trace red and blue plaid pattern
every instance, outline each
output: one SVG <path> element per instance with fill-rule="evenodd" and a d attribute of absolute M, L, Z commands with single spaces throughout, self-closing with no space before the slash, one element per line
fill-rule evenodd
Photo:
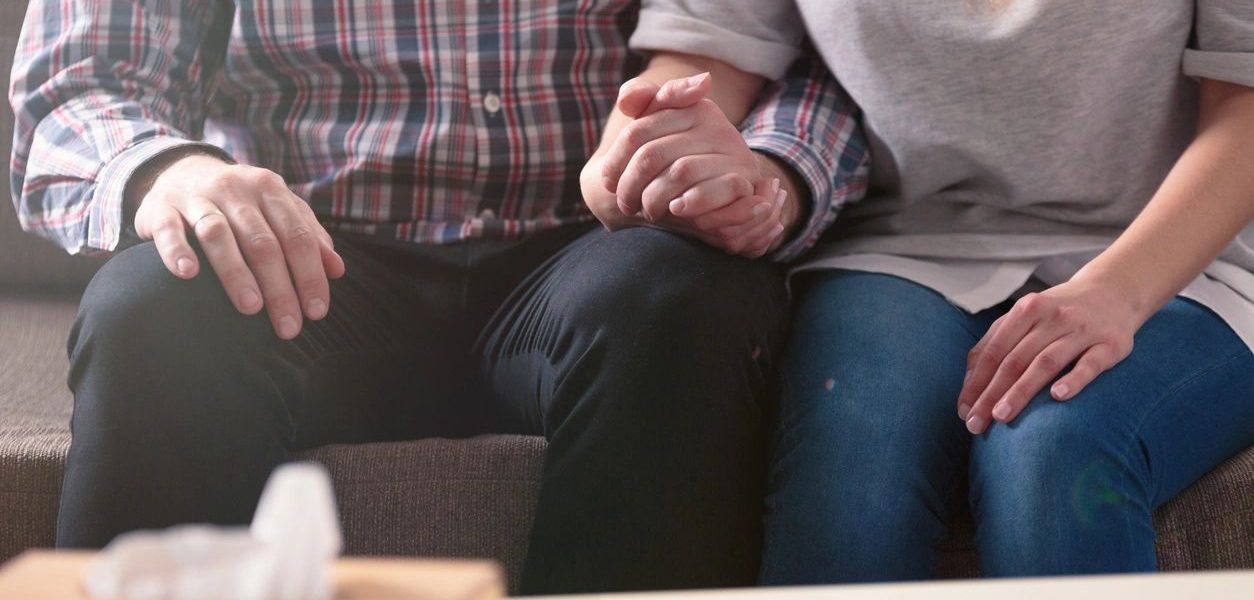
<path fill-rule="evenodd" d="M 127 240 L 121 203 L 127 181 L 140 166 L 160 153 L 191 144 L 218 149 L 238 161 L 277 171 L 328 227 L 421 243 L 443 243 L 476 238 L 506 238 L 592 218 L 580 198 L 577 173 L 596 145 L 620 84 L 641 67 L 626 45 L 639 8 L 636 0 L 147 0 L 33 0 L 17 51 L 10 97 L 17 117 L 11 179 L 22 225 L 76 253 L 111 252 Z M 812 243 L 843 203 L 862 194 L 867 149 L 857 134 L 846 99 L 824 71 L 797 68 L 749 119 L 749 143 L 794 164 L 810 183 L 817 201 L 808 227 L 780 256 L 793 256 Z"/>

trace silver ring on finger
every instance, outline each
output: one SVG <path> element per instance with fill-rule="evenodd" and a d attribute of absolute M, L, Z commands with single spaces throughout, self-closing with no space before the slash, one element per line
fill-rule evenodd
<path fill-rule="evenodd" d="M 224 212 L 216 211 L 211 211 L 199 217 L 192 225 L 192 229 L 194 230 L 198 228 L 199 223 L 203 221 L 207 218 L 214 216 L 220 216 L 225 218 Z"/>

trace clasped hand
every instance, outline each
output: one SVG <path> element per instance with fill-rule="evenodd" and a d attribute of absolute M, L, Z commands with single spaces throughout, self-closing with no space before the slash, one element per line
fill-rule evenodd
<path fill-rule="evenodd" d="M 638 78 L 623 85 L 617 103 L 618 110 L 632 119 L 611 143 L 589 161 L 581 174 L 581 185 L 588 207 L 611 230 L 634 226 L 655 226 L 693 237 L 729 253 L 756 259 L 777 247 L 783 240 L 785 207 L 789 197 L 779 178 L 770 176 L 760 157 L 750 150 L 738 130 L 708 96 L 712 77 L 705 74 L 670 81 L 660 86 Z"/>

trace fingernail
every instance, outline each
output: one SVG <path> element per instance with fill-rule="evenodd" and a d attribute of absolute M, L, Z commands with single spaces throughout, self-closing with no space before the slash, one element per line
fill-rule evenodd
<path fill-rule="evenodd" d="M 762 203 L 755 206 L 752 210 L 753 217 L 760 216 L 768 212 L 773 209 L 773 205 L 770 203 Z"/>
<path fill-rule="evenodd" d="M 777 224 L 772 230 L 771 237 L 775 237 L 781 235 L 784 229 L 783 224 Z"/>
<path fill-rule="evenodd" d="M 293 339 L 298 333 L 298 326 L 296 320 L 289 316 L 283 316 L 278 323 L 278 329 L 280 337 L 287 339 Z"/>
<path fill-rule="evenodd" d="M 689 77 L 685 83 L 686 89 L 690 89 L 700 86 L 710 75 L 708 71 L 700 74 Z"/>
<path fill-rule="evenodd" d="M 771 189 L 773 194 L 777 194 L 780 190 L 781 186 L 781 182 L 779 178 L 774 178 L 771 182 Z"/>
<path fill-rule="evenodd" d="M 307 311 L 311 319 L 321 319 L 327 314 L 327 305 L 323 300 L 316 298 L 309 300 L 307 307 Z"/>
<path fill-rule="evenodd" d="M 971 406 L 966 404 L 960 404 L 958 408 L 958 415 L 961 420 L 965 421 L 968 414 L 970 410 Z"/>
<path fill-rule="evenodd" d="M 1062 383 L 1054 384 L 1052 391 L 1053 395 L 1057 400 L 1064 401 L 1069 399 L 1070 389 L 1066 384 Z"/>
<path fill-rule="evenodd" d="M 250 310 L 256 306 L 260 300 L 259 295 L 251 289 L 245 288 L 239 295 L 239 303 L 241 307 L 247 310 Z"/>
<path fill-rule="evenodd" d="M 986 420 L 982 417 L 978 416 L 972 416 L 966 423 L 968 431 L 973 434 L 981 434 L 984 430 L 987 424 Z"/>
<path fill-rule="evenodd" d="M 193 267 L 193 263 L 190 259 L 183 257 L 176 260 L 176 267 L 180 275 L 187 275 L 191 273 Z"/>
<path fill-rule="evenodd" d="M 789 193 L 785 190 L 779 190 L 776 195 L 776 205 L 782 205 L 785 201 Z"/>
<path fill-rule="evenodd" d="M 669 205 L 670 210 L 673 214 L 677 215 L 681 215 L 686 208 L 686 201 L 682 198 L 678 198 L 671 201 Z"/>
<path fill-rule="evenodd" d="M 1003 401 L 997 404 L 994 408 L 992 412 L 993 417 L 999 420 L 1004 420 L 1009 416 L 1011 409 L 1009 404 Z"/>

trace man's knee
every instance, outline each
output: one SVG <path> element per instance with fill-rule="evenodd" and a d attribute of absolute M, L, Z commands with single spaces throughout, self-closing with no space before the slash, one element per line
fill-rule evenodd
<path fill-rule="evenodd" d="M 124 250 L 112 258 L 100 269 L 86 289 L 80 301 L 78 318 L 71 336 L 71 354 L 82 337 L 89 337 L 96 343 L 154 351 L 166 341 L 177 340 L 183 342 L 188 329 L 203 326 L 209 321 L 219 321 L 233 312 L 211 269 L 206 268 L 193 280 L 181 280 L 168 271 L 152 243 L 144 243 Z"/>
<path fill-rule="evenodd" d="M 599 233 L 587 240 L 567 279 L 576 283 L 571 301 L 576 307 L 575 314 L 587 324 L 638 340 L 651 339 L 676 345 L 697 344 L 707 346 L 730 343 L 779 325 L 786 303 L 781 270 L 777 265 L 730 256 L 697 241 L 667 232 L 644 227 L 609 233 Z"/>

